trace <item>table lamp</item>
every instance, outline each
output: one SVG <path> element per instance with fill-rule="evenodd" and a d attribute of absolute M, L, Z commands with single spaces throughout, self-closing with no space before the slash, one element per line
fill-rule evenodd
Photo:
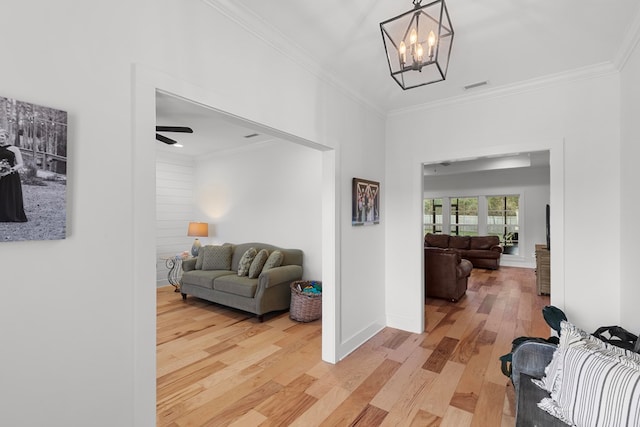
<path fill-rule="evenodd" d="M 196 238 L 192 246 L 191 251 L 192 256 L 197 257 L 201 246 L 200 240 L 196 237 L 208 237 L 208 223 L 198 222 L 190 222 L 188 228 L 188 236 L 195 236 Z"/>

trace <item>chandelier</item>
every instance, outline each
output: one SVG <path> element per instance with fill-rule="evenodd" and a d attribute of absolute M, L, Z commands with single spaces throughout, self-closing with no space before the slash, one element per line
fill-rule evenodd
<path fill-rule="evenodd" d="M 422 0 L 413 0 L 414 8 L 400 15 L 380 23 L 381 30 L 391 76 L 404 90 L 445 80 L 449 62 L 454 33 L 444 0 L 437 0 L 421 7 Z"/>

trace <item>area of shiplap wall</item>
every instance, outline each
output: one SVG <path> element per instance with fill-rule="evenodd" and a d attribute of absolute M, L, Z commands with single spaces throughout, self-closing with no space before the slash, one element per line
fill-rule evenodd
<path fill-rule="evenodd" d="M 194 184 L 194 170 L 195 162 L 192 157 L 158 150 L 156 154 L 156 234 L 157 238 L 156 249 L 157 258 L 156 263 L 156 282 L 158 287 L 168 285 L 166 262 L 162 257 L 171 257 L 186 250 L 190 250 L 194 238 L 187 236 L 187 229 L 189 221 L 198 221 L 194 216 L 193 192 Z"/>

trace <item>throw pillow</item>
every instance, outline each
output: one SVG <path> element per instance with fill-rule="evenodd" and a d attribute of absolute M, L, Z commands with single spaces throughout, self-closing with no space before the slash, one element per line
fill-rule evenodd
<path fill-rule="evenodd" d="M 468 236 L 450 236 L 449 239 L 449 248 L 460 249 L 469 249 L 470 242 L 471 238 Z"/>
<path fill-rule="evenodd" d="M 428 233 L 425 237 L 424 242 L 426 246 L 429 246 L 443 248 L 449 248 L 449 235 L 445 234 L 434 234 Z"/>
<path fill-rule="evenodd" d="M 470 250 L 489 250 L 493 246 L 499 245 L 500 242 L 498 236 L 475 236 L 470 239 Z"/>
<path fill-rule="evenodd" d="M 257 278 L 263 270 L 263 267 L 268 258 L 269 254 L 266 249 L 261 249 L 257 254 L 253 260 L 249 269 L 248 278 Z"/>
<path fill-rule="evenodd" d="M 248 275 L 251 264 L 253 260 L 257 254 L 257 250 L 252 247 L 245 252 L 239 262 L 238 269 L 238 273 L 237 271 L 238 276 L 244 276 Z"/>
<path fill-rule="evenodd" d="M 206 248 L 212 245 L 206 245 L 206 246 L 200 248 L 197 258 L 195 268 L 197 270 L 201 270 L 204 258 L 205 247 Z"/>
<path fill-rule="evenodd" d="M 269 256 L 264 265 L 262 270 L 265 271 L 280 266 L 283 260 L 284 256 L 282 252 L 278 250 L 274 250 Z"/>
<path fill-rule="evenodd" d="M 201 270 L 230 270 L 231 266 L 232 248 L 230 245 L 216 246 L 210 245 L 212 246 L 206 246 L 200 250 L 196 264 L 200 261 L 200 255 L 202 255 L 202 261 Z"/>
<path fill-rule="evenodd" d="M 603 426 L 636 425 L 640 422 L 640 355 L 619 348 L 603 342 L 567 322 L 562 322 L 555 378 L 550 388 L 551 397 L 541 401 L 538 406 L 552 415 L 572 425 L 593 425 Z"/>
<path fill-rule="evenodd" d="M 588 339 L 589 334 L 569 323 L 563 320 L 560 325 L 560 341 L 551 361 L 545 369 L 545 376 L 540 380 L 532 380 L 535 384 L 551 393 L 558 388 L 560 383 L 562 366 L 561 361 L 563 352 L 570 346 L 579 345 L 583 345 L 583 341 Z"/>

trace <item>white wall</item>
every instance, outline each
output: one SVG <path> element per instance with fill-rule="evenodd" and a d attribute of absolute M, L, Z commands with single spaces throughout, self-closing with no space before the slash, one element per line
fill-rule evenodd
<path fill-rule="evenodd" d="M 194 191 L 197 216 L 210 224 L 210 237 L 202 239 L 203 244 L 262 242 L 281 247 L 301 249 L 304 253 L 303 263 L 304 279 L 322 280 L 321 234 L 322 152 L 286 141 L 272 141 L 240 149 L 218 153 L 198 159 Z"/>
<path fill-rule="evenodd" d="M 519 226 L 519 255 L 509 256 L 503 254 L 500 265 L 535 268 L 535 244 L 546 244 L 546 212 L 545 207 L 549 202 L 549 167 L 524 168 L 508 169 L 449 175 L 430 175 L 424 177 L 424 198 L 433 198 L 455 196 L 465 197 L 470 196 L 519 195 L 520 199 Z"/>
<path fill-rule="evenodd" d="M 640 121 L 638 117 L 640 109 L 640 46 L 637 42 L 621 73 L 622 114 L 621 139 L 621 206 L 620 210 L 622 229 L 620 238 L 621 304 L 621 325 L 627 329 L 636 333 L 640 332 L 640 316 L 638 312 L 638 301 L 640 301 L 640 281 L 637 269 L 637 264 L 640 257 L 640 229 L 637 225 L 637 214 L 640 210 L 640 195 L 638 191 L 638 182 L 640 182 L 640 168 L 638 168 L 638 159 L 640 159 Z"/>
<path fill-rule="evenodd" d="M 158 287 L 168 285 L 166 261 L 162 258 L 174 257 L 178 254 L 190 250 L 194 238 L 187 236 L 188 222 L 193 221 L 202 221 L 195 213 L 193 192 L 194 186 L 194 176 L 195 160 L 189 156 L 157 150 L 156 155 L 156 253 L 157 257 L 156 266 L 156 283 Z"/>
<path fill-rule="evenodd" d="M 155 211 L 155 90 L 146 75 L 158 73 L 184 83 L 175 86 L 196 88 L 217 108 L 336 150 L 337 228 L 336 238 L 340 245 L 335 282 L 324 281 L 338 297 L 339 342 L 334 345 L 339 359 L 384 324 L 384 234 L 381 227 L 351 231 L 349 193 L 352 176 L 384 180 L 384 120 L 380 114 L 339 91 L 315 74 L 312 67 L 305 68 L 203 2 L 192 0 L 116 0 L 106 3 L 72 1 L 13 0 L 4 6 L 12 16 L 30 18 L 5 20 L 0 36 L 6 42 L 3 53 L 11 64 L 0 68 L 1 95 L 69 111 L 68 238 L 63 241 L 1 243 L 0 248 L 7 298 L 0 299 L 1 340 L 0 377 L 4 392 L 0 404 L 0 424 L 15 426 L 147 426 L 155 424 L 155 223 L 152 219 Z M 261 67 L 228 65 L 245 63 L 248 57 Z"/>
<path fill-rule="evenodd" d="M 597 325 L 619 323 L 621 290 L 619 267 L 620 251 L 619 247 L 620 221 L 616 216 L 607 218 L 606 230 L 598 233 L 598 248 L 607 247 L 606 251 L 593 251 L 594 222 L 592 215 L 595 200 L 602 196 L 613 209 L 620 204 L 620 183 L 618 171 L 620 159 L 619 129 L 620 111 L 619 75 L 614 71 L 589 78 L 556 83 L 537 89 L 532 87 L 512 95 L 480 97 L 459 103 L 444 103 L 427 109 L 399 112 L 388 119 L 386 179 L 388 185 L 386 242 L 387 258 L 387 317 L 390 326 L 406 326 L 418 331 L 422 327 L 420 310 L 422 286 L 421 235 L 421 164 L 500 153 L 534 151 L 551 147 L 551 180 L 552 234 L 557 246 L 552 245 L 552 303 L 564 309 L 570 319 L 587 330 L 593 330 Z M 553 166 L 560 153 L 565 164 Z M 561 226 L 562 214 L 555 206 L 563 204 L 564 222 Z M 558 184 L 557 176 L 565 182 L 561 189 Z"/>

